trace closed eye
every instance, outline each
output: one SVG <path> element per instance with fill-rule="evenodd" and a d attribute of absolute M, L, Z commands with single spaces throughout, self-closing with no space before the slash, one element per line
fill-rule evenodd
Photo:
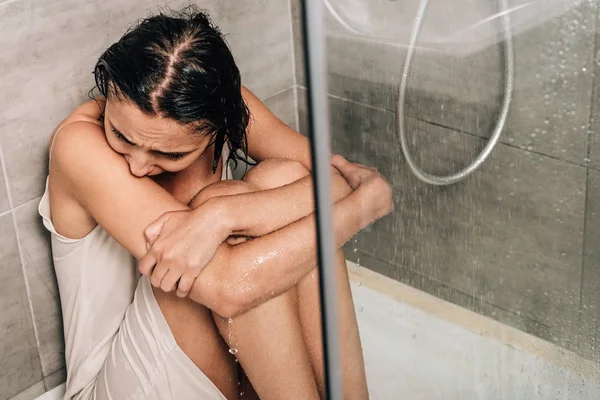
<path fill-rule="evenodd" d="M 166 158 L 174 161 L 179 160 L 183 158 L 190 153 L 167 153 L 157 152 L 157 153 Z"/>
<path fill-rule="evenodd" d="M 118 131 L 113 127 L 112 130 L 113 134 L 114 133 L 118 140 L 122 141 L 131 146 L 135 146 L 135 144 L 131 142 L 126 138 Z"/>
<path fill-rule="evenodd" d="M 176 153 L 168 153 L 157 151 L 155 153 L 170 160 L 175 161 L 180 160 L 192 152 Z M 136 144 L 130 141 L 121 133 L 117 129 L 113 127 L 112 130 L 117 139 L 131 146 L 136 146 Z"/>

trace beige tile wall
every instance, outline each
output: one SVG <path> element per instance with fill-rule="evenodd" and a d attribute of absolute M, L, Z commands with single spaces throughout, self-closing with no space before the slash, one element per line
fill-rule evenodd
<path fill-rule="evenodd" d="M 52 129 L 78 104 L 85 100 L 93 84 L 92 68 L 97 58 L 106 47 L 119 38 L 130 24 L 156 10 L 167 2 L 159 0 L 108 1 L 54 0 L 44 1 L 15 0 L 0 2 L 0 147 L 0 269 L 2 273 L 0 284 L 0 353 L 3 359 L 0 374 L 0 400 L 8 399 L 20 393 L 22 398 L 31 398 L 65 381 L 64 351 L 58 291 L 52 267 L 48 236 L 37 213 L 37 205 L 43 192 L 47 168 L 46 146 Z M 208 10 L 227 38 L 242 73 L 243 83 L 252 90 L 288 124 L 296 126 L 290 7 L 288 0 L 250 0 L 242 2 L 209 0 L 196 0 L 196 4 Z M 168 5 L 176 9 L 189 1 L 170 1 Z"/>

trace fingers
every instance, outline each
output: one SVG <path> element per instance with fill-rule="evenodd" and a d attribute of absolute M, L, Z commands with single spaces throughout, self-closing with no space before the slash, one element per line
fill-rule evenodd
<path fill-rule="evenodd" d="M 340 155 L 334 155 L 331 162 L 332 166 L 336 168 L 343 176 L 347 176 L 354 173 L 359 172 L 360 169 L 367 169 L 367 167 L 361 164 L 357 163 L 353 163 L 347 160 Z"/>
<path fill-rule="evenodd" d="M 194 281 L 198 274 L 198 270 L 188 270 L 184 273 L 178 269 L 170 269 L 159 265 L 152 271 L 150 279 L 152 286 L 160 289 L 165 292 L 170 292 L 177 289 L 177 296 L 182 298 L 187 297 L 192 287 Z"/>
<path fill-rule="evenodd" d="M 187 297 L 191 289 L 193 284 L 196 277 L 196 274 L 191 271 L 183 274 L 180 279 L 177 285 L 177 293 L 176 291 L 177 296 L 182 298 Z"/>
<path fill-rule="evenodd" d="M 339 171 L 343 174 L 343 170 L 349 169 L 347 168 L 352 166 L 353 165 L 342 156 L 338 154 L 336 154 L 332 156 L 331 161 L 331 165 L 335 167 Z"/>
<path fill-rule="evenodd" d="M 177 286 L 177 284 L 181 277 L 181 272 L 174 270 L 169 270 L 165 275 L 160 283 L 160 289 L 165 292 L 170 292 L 174 290 Z"/>
<path fill-rule="evenodd" d="M 177 296 L 182 298 L 187 297 L 192 287 L 194 281 L 197 275 L 197 271 L 193 270 L 190 270 L 182 274 L 182 272 L 176 269 L 169 269 L 161 267 L 157 267 L 152 274 L 151 281 L 152 286 L 159 288 L 165 292 L 169 292 L 176 290 Z"/>
<path fill-rule="evenodd" d="M 342 156 L 337 154 L 332 157 L 332 166 L 339 170 L 342 175 L 346 175 L 357 172 L 361 169 L 366 170 L 373 172 L 378 172 L 377 168 L 364 165 L 360 163 L 354 163 L 347 160 Z"/>
<path fill-rule="evenodd" d="M 152 286 L 157 287 L 157 288 L 162 286 L 161 285 L 163 279 L 167 274 L 168 270 L 169 269 L 164 266 L 159 264 L 154 269 L 151 276 L 151 282 Z"/>
<path fill-rule="evenodd" d="M 138 267 L 140 272 L 141 273 L 146 276 L 149 277 L 151 276 L 153 269 L 157 262 L 157 260 L 153 252 L 148 252 L 141 260 Z"/>

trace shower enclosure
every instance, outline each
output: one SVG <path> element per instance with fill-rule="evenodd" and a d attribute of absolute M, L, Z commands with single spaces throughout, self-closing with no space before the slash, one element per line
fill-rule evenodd
<path fill-rule="evenodd" d="M 543 339 L 546 351 L 568 355 L 577 368 L 598 377 L 600 357 L 600 253 L 600 133 L 595 121 L 600 118 L 600 62 L 597 39 L 599 10 L 597 0 L 405 0 L 324 0 L 326 23 L 328 98 L 332 150 L 360 163 L 375 166 L 393 185 L 395 208 L 393 213 L 364 230 L 345 248 L 346 257 L 364 269 L 405 284 L 474 313 L 521 332 L 524 338 Z M 408 153 L 417 168 L 437 177 L 448 177 L 468 167 L 487 149 L 490 155 L 467 174 L 450 182 L 426 182 L 403 157 Z M 569 389 L 525 398 L 598 398 L 599 394 L 581 381 Z M 307 133 L 306 81 L 303 73 L 297 74 L 300 130 Z M 409 72 L 404 64 L 408 53 L 412 58 Z M 487 360 L 472 361 L 474 370 Z M 494 398 L 514 398 L 505 393 Z M 360 298 L 356 305 L 361 320 Z"/>

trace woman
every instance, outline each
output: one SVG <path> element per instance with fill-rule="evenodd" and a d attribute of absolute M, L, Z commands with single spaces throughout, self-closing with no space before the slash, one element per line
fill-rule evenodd
<path fill-rule="evenodd" d="M 238 360 L 260 398 L 317 398 L 324 393 L 321 349 L 309 152 L 308 141 L 279 121 L 258 99 L 240 85 L 239 71 L 227 46 L 206 15 L 189 8 L 177 16 L 160 15 L 143 20 L 103 54 L 95 67 L 96 82 L 104 97 L 83 104 L 57 127 L 50 141 L 50 165 L 46 191 L 40 203 L 40 213 L 52 235 L 52 247 L 63 312 L 68 377 L 66 398 L 88 399 L 236 398 L 238 394 L 236 364 Z M 341 174 L 334 174 L 334 223 L 339 247 L 360 229 L 391 210 L 390 187 L 378 173 L 335 156 L 332 164 Z M 347 398 L 368 397 L 360 344 L 343 255 L 338 252 L 344 383 Z M 219 182 L 227 177 L 227 160 L 237 158 L 238 149 L 259 162 L 240 182 Z M 136 258 L 145 276 L 138 277 Z"/>

